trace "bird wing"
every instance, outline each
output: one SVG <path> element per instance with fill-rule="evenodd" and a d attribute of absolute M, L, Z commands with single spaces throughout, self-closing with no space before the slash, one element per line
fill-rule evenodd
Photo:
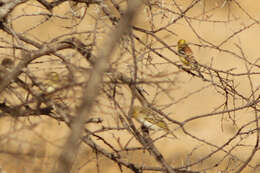
<path fill-rule="evenodd" d="M 166 130 L 168 129 L 167 125 L 163 120 L 162 118 L 157 115 L 158 114 L 150 110 L 146 110 L 146 114 L 150 115 L 148 117 L 147 115 L 144 119 L 149 122 L 156 125 L 157 126 L 161 128 Z"/>

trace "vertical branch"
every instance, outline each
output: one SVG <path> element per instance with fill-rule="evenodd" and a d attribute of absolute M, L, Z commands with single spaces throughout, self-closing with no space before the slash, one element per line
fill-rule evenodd
<path fill-rule="evenodd" d="M 141 2 L 137 0 L 129 1 L 128 8 L 125 15 L 120 22 L 117 29 L 111 33 L 99 50 L 97 57 L 97 60 L 92 70 L 87 86 L 84 90 L 83 99 L 81 104 L 76 112 L 76 116 L 75 120 L 71 123 L 71 132 L 66 141 L 58 161 L 58 164 L 54 172 L 59 173 L 64 173 L 70 171 L 77 152 L 84 127 L 84 121 L 88 117 L 94 102 L 98 94 L 98 89 L 102 81 L 103 74 L 108 70 L 109 66 L 109 58 L 116 46 L 119 41 L 120 37 L 124 34 L 129 32 L 131 23 L 134 17 L 134 15 L 138 8 L 141 4 Z"/>

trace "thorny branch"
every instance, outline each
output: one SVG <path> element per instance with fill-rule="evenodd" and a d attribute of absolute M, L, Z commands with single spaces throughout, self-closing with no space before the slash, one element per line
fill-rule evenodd
<path fill-rule="evenodd" d="M 260 169 L 258 164 L 259 136 L 260 89 L 259 80 L 260 70 L 259 55 L 251 53 L 256 43 L 251 43 L 252 40 L 246 40 L 247 46 L 242 42 L 246 33 L 255 34 L 254 29 L 260 26 L 256 14 L 250 14 L 250 10 L 237 0 L 225 0 L 219 4 L 207 0 L 185 1 L 143 1 L 59 0 L 50 1 L 38 0 L 34 2 L 23 0 L 1 0 L 0 7 L 1 34 L 0 39 L 0 95 L 0 117 L 10 117 L 16 120 L 21 119 L 48 117 L 69 127 L 70 131 L 61 150 L 56 164 L 51 165 L 54 172 L 69 172 L 80 167 L 81 148 L 91 148 L 94 153 L 86 155 L 89 159 L 95 153 L 97 172 L 103 169 L 99 161 L 100 155 L 114 162 L 120 171 L 124 172 L 125 168 L 137 173 L 147 171 L 189 173 L 212 171 L 213 172 L 240 172 L 244 170 L 256 171 Z M 178 139 L 171 139 L 168 134 L 145 129 L 132 118 L 134 104 L 148 107 L 161 117 L 177 135 Z M 178 39 L 186 39 L 193 52 L 193 56 L 198 62 L 199 68 L 195 70 L 182 64 L 179 59 L 180 54 L 177 48 Z M 69 22 L 68 26 L 62 25 L 56 34 L 49 34 L 47 39 L 41 37 L 41 26 L 49 23 L 53 26 L 57 26 L 56 19 Z M 232 28 L 226 33 L 214 37 L 206 34 L 211 24 L 219 30 L 228 26 Z M 18 29 L 15 23 L 30 17 L 38 18 L 22 31 Z M 228 19 L 219 19 L 218 12 L 228 10 Z M 180 151 L 176 142 L 188 147 L 189 152 Z M 32 123 L 30 128 L 34 130 L 38 124 Z M 198 101 L 206 106 L 196 107 Z M 236 16 L 247 17 L 246 22 Z M 54 11 L 59 8 L 67 13 Z M 229 14 L 236 12 L 231 20 Z M 2 141 L 10 134 L 5 134 Z M 165 146 L 159 145 L 162 140 Z M 195 124 L 199 122 L 199 129 Z M 233 11 L 231 7 L 238 9 Z M 33 32 L 38 29 L 37 34 Z"/>

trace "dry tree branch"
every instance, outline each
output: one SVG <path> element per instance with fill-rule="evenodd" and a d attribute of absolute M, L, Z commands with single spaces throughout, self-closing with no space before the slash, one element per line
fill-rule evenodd
<path fill-rule="evenodd" d="M 40 37 L 36 36 L 30 37 L 31 32 L 42 27 L 42 23 L 31 26 L 21 34 L 13 24 L 17 21 L 29 17 L 43 17 L 41 12 L 30 12 L 8 20 L 14 8 L 25 1 L 2 0 L 0 9 L 1 29 L 8 35 L 0 38 L 1 60 L 7 56 L 14 60 L 16 66 L 6 69 L 0 65 L 1 76 L 0 87 L 1 96 L 0 111 L 2 117 L 9 115 L 14 118 L 24 119 L 30 117 L 47 116 L 58 122 L 64 122 L 71 130 L 54 171 L 59 172 L 69 172 L 73 166 L 81 142 L 93 149 L 96 155 L 100 154 L 115 163 L 123 173 L 123 166 L 133 172 L 151 171 L 164 172 L 193 172 L 220 171 L 238 172 L 245 171 L 247 167 L 252 170 L 256 170 L 259 164 L 257 164 L 259 145 L 259 91 L 260 87 L 258 79 L 259 73 L 259 56 L 253 54 L 250 46 L 250 53 L 243 47 L 243 43 L 236 44 L 237 40 L 243 40 L 243 36 L 258 26 L 258 21 L 239 1 L 229 1 L 228 5 L 232 4 L 250 20 L 241 25 L 237 16 L 232 20 L 223 20 L 214 15 L 215 10 L 224 11 L 225 5 L 207 9 L 206 4 L 212 2 L 205 0 L 196 0 L 191 3 L 182 1 L 161 1 L 155 0 L 145 3 L 144 12 L 140 10 L 140 15 L 145 14 L 144 20 L 148 23 L 148 27 L 138 24 L 132 26 L 131 19 L 133 14 L 130 9 L 124 13 L 127 1 L 72 0 L 85 10 L 81 18 L 80 25 L 62 26 L 68 30 L 50 41 L 42 42 Z M 166 134 L 153 138 L 157 133 L 148 134 L 139 130 L 132 118 L 132 107 L 136 99 L 143 105 L 149 107 L 160 116 L 171 126 L 177 126 L 176 131 L 180 137 L 179 143 L 188 145 L 189 154 L 185 153 L 187 157 L 185 163 L 178 163 L 177 156 L 180 161 L 185 157 L 176 154 L 174 140 L 167 140 Z M 179 38 L 189 37 L 188 43 L 193 48 L 194 56 L 200 53 L 206 57 L 197 57 L 205 61 L 199 61 L 203 76 L 199 75 L 194 71 L 182 65 L 177 59 L 179 55 L 176 49 L 176 43 Z M 44 90 L 45 71 L 72 76 L 52 92 L 48 92 Z M 55 0 L 51 2 L 44 0 L 37 0 L 41 7 L 49 10 L 48 19 L 70 20 L 69 16 L 51 13 L 62 4 L 64 7 L 69 0 Z M 219 43 L 200 30 L 208 29 L 209 24 L 219 27 L 227 25 L 228 33 L 222 35 Z M 203 95 L 205 99 L 213 100 L 217 98 L 221 102 L 196 111 L 198 103 L 191 98 Z M 137 152 L 148 153 L 148 159 L 156 162 L 159 166 L 153 166 L 145 160 L 141 163 L 137 160 L 131 161 L 131 154 L 142 156 Z M 212 128 L 221 127 L 222 133 L 212 137 L 208 127 L 203 121 L 219 119 Z M 165 139 L 173 149 L 171 153 L 164 154 L 157 142 Z M 96 46 L 106 33 L 108 27 L 120 27 L 115 30 L 101 47 Z M 56 61 L 57 66 L 50 67 L 40 64 L 41 70 L 37 71 L 31 67 L 38 63 L 45 62 L 50 64 Z M 84 22 L 88 23 L 89 16 L 94 20 L 95 26 L 89 30 L 80 26 Z M 211 150 L 201 154 L 199 147 L 190 145 L 189 141 L 194 141 L 198 145 Z M 245 158 L 238 156 L 240 148 L 249 150 Z M 102 162 L 100 158 L 96 164 L 98 172 L 102 170 Z M 112 124 L 100 118 L 109 114 Z M 179 109 L 185 109 L 190 113 L 178 114 Z M 90 113 L 102 116 L 97 119 L 90 117 Z M 215 139 L 223 136 L 222 142 L 216 144 Z M 192 126 L 202 120 L 198 128 Z M 88 123 L 95 123 L 95 131 Z M 30 3 L 33 7 L 40 6 L 34 2 Z M 227 134 L 224 123 L 229 124 Z M 241 69 L 237 69 L 239 63 L 244 65 Z M 14 102 L 12 95 L 20 101 Z M 108 134 L 113 134 L 111 138 L 107 140 Z M 225 64 L 226 60 L 235 63 Z M 74 106 L 69 105 L 76 99 Z M 120 53 L 118 57 L 110 55 Z M 207 95 L 209 91 L 216 95 Z M 235 160 L 236 164 L 232 164 L 230 160 Z M 128 134 L 122 137 L 121 132 Z M 207 59 L 212 61 L 207 65 Z M 197 23 L 203 24 L 198 28 Z M 186 37 L 186 30 L 190 30 Z M 9 55 L 6 51 L 13 51 Z M 87 77 L 89 82 L 84 82 Z M 221 68 L 223 64 L 228 66 Z M 244 86 L 247 90 L 241 90 Z M 95 12 L 90 14 L 91 9 Z M 191 84 L 189 89 L 185 88 Z M 79 93 L 83 92 L 83 97 Z"/>
<path fill-rule="evenodd" d="M 50 43 L 51 44 L 46 44 L 41 47 L 41 49 L 29 52 L 26 53 L 21 61 L 17 66 L 13 68 L 14 69 L 7 74 L 6 73 L 6 78 L 5 78 L 1 81 L 0 88 L 0 93 L 9 85 L 11 81 L 18 77 L 22 72 L 23 74 L 23 70 L 30 62 L 39 57 L 57 52 L 57 51 L 65 49 L 71 48 L 73 47 L 65 42 L 69 42 L 67 40 L 63 40 L 65 41 Z"/>
<path fill-rule="evenodd" d="M 109 58 L 111 54 L 115 48 L 119 40 L 123 34 L 128 33 L 130 29 L 130 25 L 136 12 L 141 5 L 141 1 L 132 1 L 128 3 L 128 8 L 124 16 L 120 22 L 117 29 L 110 34 L 111 38 L 109 38 L 105 41 L 103 46 L 99 50 L 96 61 L 89 79 L 88 84 L 85 90 L 83 95 L 83 99 L 81 104 L 76 112 L 77 116 L 71 125 L 71 132 L 67 139 L 66 144 L 65 142 L 64 148 L 59 158 L 57 167 L 54 172 L 61 173 L 70 171 L 73 161 L 75 157 L 76 151 L 79 145 L 79 141 L 82 135 L 84 127 L 84 122 L 90 112 L 93 105 L 94 101 L 98 94 L 97 88 L 101 85 L 102 81 L 103 74 L 106 72 L 109 67 Z"/>

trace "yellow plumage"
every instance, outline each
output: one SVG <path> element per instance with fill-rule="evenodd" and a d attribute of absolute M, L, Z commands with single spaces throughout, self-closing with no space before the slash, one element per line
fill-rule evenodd
<path fill-rule="evenodd" d="M 52 92 L 56 89 L 60 87 L 62 81 L 58 73 L 56 72 L 50 72 L 46 74 L 47 80 L 46 79 L 46 84 L 47 92 Z"/>
<path fill-rule="evenodd" d="M 179 54 L 179 58 L 181 61 L 185 66 L 189 66 L 193 69 L 198 69 L 198 64 L 196 60 L 194 58 L 193 53 L 191 49 L 188 45 L 185 40 L 181 39 L 180 39 L 177 44 L 177 49 Z"/>
<path fill-rule="evenodd" d="M 157 115 L 157 113 L 150 109 L 146 107 L 138 106 L 134 106 L 133 109 L 133 118 L 140 122 L 142 124 L 149 129 L 156 130 L 163 130 L 168 133 L 169 133 L 176 138 L 178 138 L 172 133 L 174 132 L 170 131 L 168 127 L 166 121 L 165 123 L 161 117 Z"/>
<path fill-rule="evenodd" d="M 162 129 L 168 131 L 170 131 L 169 130 L 166 123 L 164 122 L 162 118 L 158 116 L 155 112 L 148 108 L 139 106 L 134 106 L 133 109 L 133 118 L 134 118 L 148 128 L 155 130 Z"/>

